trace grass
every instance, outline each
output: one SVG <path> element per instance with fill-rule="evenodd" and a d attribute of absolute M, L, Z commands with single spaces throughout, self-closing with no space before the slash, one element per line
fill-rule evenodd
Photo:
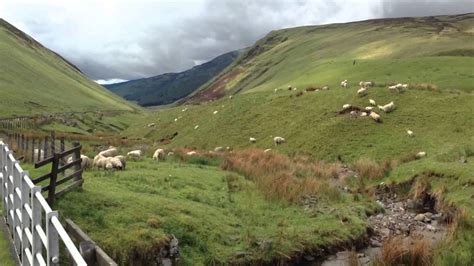
<path fill-rule="evenodd" d="M 174 234 L 180 241 L 182 264 L 192 265 L 219 263 L 253 263 L 286 260 L 284 255 L 295 256 L 304 250 L 353 239 L 366 233 L 365 214 L 375 207 L 366 201 L 352 202 L 352 197 L 341 196 L 336 200 L 331 201 L 322 199 L 312 208 L 306 209 L 298 203 L 292 204 L 266 199 L 263 193 L 256 184 L 235 173 L 223 171 L 213 166 L 175 162 L 155 162 L 148 159 L 143 161 L 129 162 L 126 171 L 110 173 L 91 171 L 86 172 L 84 190 L 70 193 L 57 202 L 62 217 L 71 218 L 121 264 L 132 261 L 146 264 L 151 262 L 154 251 L 162 245 L 162 240 L 169 234 Z M 263 242 L 271 243 L 270 248 L 260 249 L 259 243 Z M 245 252 L 246 256 L 240 259 L 237 252 Z"/>
<path fill-rule="evenodd" d="M 20 33 L 4 21 L 0 19 L 0 105 L 10 107 L 0 109 L 0 116 L 5 117 L 48 113 L 53 112 L 83 111 L 96 110 L 121 110 L 134 111 L 136 107 L 103 88 L 88 78 L 56 54 Z"/>
<path fill-rule="evenodd" d="M 10 237 L 5 235 L 4 236 L 3 230 L 0 230 L 0 265 L 5 266 L 13 266 L 15 265 L 15 261 L 13 260 L 12 255 L 10 252 L 10 244 L 8 239 L 7 241 L 7 237 Z M 1 209 L 3 207 L 1 206 L 0 206 Z"/>
<path fill-rule="evenodd" d="M 433 265 L 433 251 L 429 245 L 425 240 L 416 238 L 412 238 L 404 239 L 399 237 L 390 239 L 385 242 L 380 255 L 374 260 L 374 265 L 379 266 L 405 265 L 418 266 L 426 266 Z"/>

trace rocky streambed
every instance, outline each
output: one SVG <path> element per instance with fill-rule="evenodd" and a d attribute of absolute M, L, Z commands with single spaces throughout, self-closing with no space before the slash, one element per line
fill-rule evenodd
<path fill-rule="evenodd" d="M 445 218 L 443 213 L 438 213 L 433 209 L 434 204 L 408 199 L 400 199 L 396 193 L 383 191 L 376 193 L 377 201 L 383 208 L 384 212 L 373 215 L 368 218 L 371 230 L 371 235 L 366 247 L 363 249 L 355 251 L 349 250 L 342 251 L 328 257 L 323 262 L 316 262 L 311 265 L 336 266 L 349 265 L 349 261 L 354 261 L 355 256 L 361 265 L 370 265 L 381 252 L 384 244 L 388 240 L 399 236 L 403 241 L 404 245 L 412 245 L 414 239 L 421 239 L 431 246 L 441 240 L 445 234 L 446 228 L 442 222 Z"/>

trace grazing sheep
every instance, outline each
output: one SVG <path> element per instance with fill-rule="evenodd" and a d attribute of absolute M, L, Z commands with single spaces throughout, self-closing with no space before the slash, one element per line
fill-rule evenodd
<path fill-rule="evenodd" d="M 369 103 L 373 106 L 376 106 L 376 104 L 375 100 L 371 99 L 369 99 Z"/>
<path fill-rule="evenodd" d="M 98 155 L 94 158 L 93 162 L 93 166 L 96 167 L 97 167 L 97 169 L 103 168 L 104 169 L 106 168 L 106 164 L 109 162 L 108 158 Z"/>
<path fill-rule="evenodd" d="M 374 86 L 374 83 L 370 81 L 362 81 L 358 84 L 362 87 L 365 88 L 369 88 Z"/>
<path fill-rule="evenodd" d="M 296 91 L 298 89 L 295 87 L 291 90 Z"/>
<path fill-rule="evenodd" d="M 396 109 L 396 107 L 393 101 L 391 102 L 390 103 L 383 106 L 380 106 L 379 104 L 378 108 L 386 113 L 389 113 Z"/>
<path fill-rule="evenodd" d="M 367 88 L 364 87 L 360 88 L 357 92 L 357 93 L 359 96 L 363 96 L 367 95 L 368 91 Z"/>
<path fill-rule="evenodd" d="M 274 141 L 275 145 L 279 145 L 285 143 L 286 140 L 282 137 L 280 137 L 276 136 L 275 138 L 274 136 Z"/>
<path fill-rule="evenodd" d="M 213 113 L 214 115 L 218 113 L 218 111 L 216 109 Z"/>
<path fill-rule="evenodd" d="M 134 150 L 129 152 L 128 151 L 127 156 L 135 159 L 140 159 L 142 155 L 142 151 L 140 150 Z"/>
<path fill-rule="evenodd" d="M 366 109 L 364 110 L 369 111 L 371 111 L 375 108 L 372 106 L 368 106 L 364 108 Z"/>
<path fill-rule="evenodd" d="M 121 155 L 116 156 L 114 158 L 118 159 L 118 161 L 119 159 L 122 165 L 122 170 L 126 168 L 126 161 L 125 156 Z"/>
<path fill-rule="evenodd" d="M 362 117 L 368 116 L 367 115 L 367 113 L 365 112 L 363 112 L 359 115 Z"/>
<path fill-rule="evenodd" d="M 34 159 L 38 159 L 40 161 L 44 160 L 45 159 L 45 155 L 44 150 L 35 148 L 34 151 Z M 39 156 L 39 159 L 38 158 Z"/>
<path fill-rule="evenodd" d="M 250 144 L 251 143 L 256 143 L 257 140 L 255 139 L 257 138 L 251 137 L 249 139 Z"/>
<path fill-rule="evenodd" d="M 233 149 L 229 146 L 227 146 L 226 149 L 226 151 L 231 151 Z"/>
<path fill-rule="evenodd" d="M 109 149 L 108 149 L 104 151 L 99 152 L 99 156 L 100 155 L 104 157 L 113 157 L 118 155 L 118 151 L 116 147 L 110 146 Z"/>
<path fill-rule="evenodd" d="M 199 125 L 196 125 L 194 128 L 195 130 L 199 128 Z"/>
<path fill-rule="evenodd" d="M 224 148 L 221 146 L 219 146 L 215 148 L 214 151 L 215 152 L 224 152 Z"/>
<path fill-rule="evenodd" d="M 187 111 L 187 108 L 183 108 L 182 111 L 183 112 Z"/>
<path fill-rule="evenodd" d="M 155 125 L 155 123 L 151 123 L 146 126 L 148 127 L 151 128 L 149 127 L 154 127 Z"/>
<path fill-rule="evenodd" d="M 373 120 L 377 122 L 381 122 L 381 116 L 375 112 L 371 112 L 369 115 Z"/>
<path fill-rule="evenodd" d="M 350 112 L 350 115 L 355 116 L 357 115 L 357 111 L 353 110 Z"/>
<path fill-rule="evenodd" d="M 348 84 L 347 80 L 343 80 L 345 81 L 341 81 L 340 85 L 342 86 L 340 87 L 347 88 Z"/>
<path fill-rule="evenodd" d="M 407 89 L 408 88 L 408 84 L 404 84 L 398 83 L 399 84 L 393 85 L 388 87 L 389 90 L 393 90 L 399 92 L 404 89 Z"/>
<path fill-rule="evenodd" d="M 352 107 L 351 106 L 350 104 L 349 104 L 344 104 L 342 108 L 344 109 L 342 110 L 346 110 Z"/>
<path fill-rule="evenodd" d="M 167 156 L 174 156 L 174 152 L 170 152 L 172 151 L 168 152 Z"/>
<path fill-rule="evenodd" d="M 107 170 L 111 170 L 115 167 L 113 165 L 110 161 L 106 161 L 105 164 L 104 169 Z"/>
<path fill-rule="evenodd" d="M 83 169 L 87 169 L 91 167 L 92 165 L 92 161 L 88 156 L 80 154 L 81 162 L 81 168 Z M 66 163 L 68 163 L 68 164 L 73 162 L 73 158 L 72 156 L 67 159 Z"/>
<path fill-rule="evenodd" d="M 124 168 L 122 163 L 120 159 L 116 157 L 111 157 L 107 159 L 109 160 L 108 161 L 112 164 L 114 169 L 121 170 L 125 169 Z M 107 167 L 106 168 L 107 170 Z"/>
<path fill-rule="evenodd" d="M 329 90 L 330 89 L 329 86 L 324 86 L 323 85 L 322 90 Z"/>
<path fill-rule="evenodd" d="M 155 151 L 152 158 L 154 159 L 152 160 L 164 160 L 165 158 L 165 153 L 163 149 L 160 148 L 156 150 Z"/>
<path fill-rule="evenodd" d="M 406 131 L 409 137 L 414 137 L 414 132 L 408 129 L 406 130 L 408 131 Z"/>
<path fill-rule="evenodd" d="M 264 152 L 265 153 L 269 152 L 273 149 L 265 149 Z"/>
<path fill-rule="evenodd" d="M 292 86 L 290 85 L 288 85 L 288 90 L 292 90 Z"/>
<path fill-rule="evenodd" d="M 195 151 L 189 151 L 191 152 L 187 152 L 186 155 L 190 156 L 195 155 L 198 153 Z"/>
<path fill-rule="evenodd" d="M 419 152 L 416 154 L 416 158 L 419 159 L 427 156 L 427 153 L 425 152 Z"/>
<path fill-rule="evenodd" d="M 175 117 L 174 122 L 177 122 L 178 120 L 178 118 L 176 118 Z"/>
<path fill-rule="evenodd" d="M 230 97 L 229 95 L 229 99 L 232 99 L 233 98 L 232 94 Z"/>

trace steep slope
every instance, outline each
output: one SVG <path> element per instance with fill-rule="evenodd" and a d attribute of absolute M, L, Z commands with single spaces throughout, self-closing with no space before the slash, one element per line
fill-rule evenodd
<path fill-rule="evenodd" d="M 42 45 L 4 20 L 0 19 L 0 107 L 0 116 L 29 115 L 42 113 L 74 111 L 107 110 L 133 110 L 137 108 L 90 80 L 73 65 L 57 54 Z"/>
<path fill-rule="evenodd" d="M 361 80 L 373 80 L 381 84 L 395 82 L 420 83 L 433 83 L 440 88 L 470 91 L 474 89 L 474 77 L 472 72 L 474 49 L 473 43 L 474 23 L 474 14 L 467 15 L 373 20 L 352 23 L 302 27 L 273 31 L 240 56 L 233 68 L 228 69 L 227 74 L 216 80 L 196 95 L 195 99 L 207 100 L 209 95 L 221 95 L 225 93 L 216 93 L 216 89 L 228 94 L 249 91 L 272 90 L 276 88 L 285 88 L 289 85 L 304 88 L 310 85 L 320 85 L 338 86 L 341 80 L 348 79 L 353 86 Z"/>
<path fill-rule="evenodd" d="M 172 103 L 192 93 L 232 63 L 240 53 L 239 51 L 234 51 L 221 55 L 210 61 L 183 72 L 177 73 L 169 73 L 147 78 L 130 81 L 116 84 L 106 85 L 105 87 L 128 100 L 136 102 L 143 106 L 162 105 Z"/>

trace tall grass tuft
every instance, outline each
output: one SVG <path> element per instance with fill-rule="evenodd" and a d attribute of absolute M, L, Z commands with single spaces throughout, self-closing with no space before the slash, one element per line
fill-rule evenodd
<path fill-rule="evenodd" d="M 340 192 L 329 184 L 327 178 L 337 178 L 337 173 L 341 167 L 339 164 L 334 164 L 323 162 L 311 162 L 309 158 L 299 157 L 293 160 L 286 156 L 275 152 L 266 153 L 261 150 L 253 149 L 238 151 L 226 155 L 221 165 L 222 169 L 238 172 L 256 183 L 258 188 L 264 193 L 267 198 L 286 201 L 292 203 L 299 202 L 304 196 L 313 196 L 335 200 L 341 199 Z"/>
<path fill-rule="evenodd" d="M 375 266 L 392 266 L 399 265 L 422 266 L 427 266 L 432 265 L 433 257 L 433 251 L 429 244 L 426 240 L 418 238 L 413 238 L 405 239 L 398 237 L 387 240 L 383 247 L 381 253 L 375 258 L 374 263 Z"/>

